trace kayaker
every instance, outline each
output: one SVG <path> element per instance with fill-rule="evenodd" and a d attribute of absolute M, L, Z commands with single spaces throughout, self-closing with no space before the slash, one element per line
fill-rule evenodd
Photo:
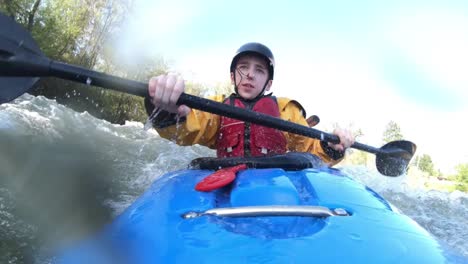
<path fill-rule="evenodd" d="M 307 152 L 317 155 L 327 164 L 333 165 L 339 162 L 344 156 L 345 150 L 353 144 L 354 138 L 348 130 L 342 129 L 337 129 L 332 133 L 340 137 L 340 144 L 331 144 L 326 142 L 249 123 L 189 108 L 185 105 L 177 106 L 176 102 L 185 88 L 184 81 L 180 75 L 166 74 L 151 78 L 148 87 L 150 98 L 146 98 L 145 105 L 155 128 L 161 137 L 173 140 L 180 145 L 190 145 L 199 144 L 217 150 L 217 157 L 256 156 L 282 154 L 288 151 Z M 306 126 L 305 112 L 302 106 L 296 101 L 286 98 L 277 98 L 266 92 L 270 90 L 273 82 L 275 63 L 273 55 L 269 48 L 259 43 L 247 43 L 240 47 L 233 58 L 230 67 L 230 73 L 231 81 L 234 86 L 234 93 L 228 96 L 222 95 L 215 96 L 210 99 L 227 104 L 264 113 Z"/>

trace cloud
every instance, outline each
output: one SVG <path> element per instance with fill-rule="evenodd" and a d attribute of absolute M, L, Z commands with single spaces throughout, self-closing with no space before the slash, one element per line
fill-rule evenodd
<path fill-rule="evenodd" d="M 419 73 L 423 74 L 425 78 L 441 89 L 440 93 L 453 98 L 466 98 L 458 102 L 462 104 L 468 99 L 468 76 L 467 72 L 468 66 L 468 17 L 457 10 L 449 9 L 431 9 L 427 8 L 411 12 L 400 12 L 391 17 L 386 30 L 387 34 L 387 40 L 396 48 L 400 50 L 408 62 L 417 67 Z"/>
<path fill-rule="evenodd" d="M 201 12 L 200 6 L 193 2 L 180 0 L 164 1 L 159 1 L 144 0 L 136 2 L 132 12 L 128 14 L 126 22 L 123 29 L 123 33 L 120 37 L 117 46 L 124 59 L 131 60 L 135 60 L 135 57 L 146 57 L 163 53 L 169 57 L 175 56 L 182 50 L 187 43 L 182 43 L 181 39 L 181 35 L 185 27 L 191 23 Z"/>
<path fill-rule="evenodd" d="M 230 81 L 229 72 L 230 57 L 225 54 L 230 54 L 229 52 L 216 50 L 209 51 L 199 52 L 192 55 L 181 58 L 175 66 L 178 72 L 181 72 L 185 80 L 205 84 L 213 87 L 219 83 Z"/>
<path fill-rule="evenodd" d="M 468 132 L 468 125 L 462 122 L 468 115 L 468 111 L 462 109 L 458 111 L 444 110 L 427 105 L 415 103 L 414 98 L 405 96 L 395 82 L 385 78 L 384 68 L 381 64 L 386 62 L 379 60 L 387 56 L 377 57 L 365 56 L 353 47 L 348 45 L 336 46 L 329 48 L 317 44 L 304 47 L 296 46 L 294 52 L 290 51 L 284 54 L 279 53 L 278 65 L 278 71 L 273 90 L 277 95 L 296 99 L 305 107 L 308 114 L 318 114 L 321 118 L 321 123 L 318 128 L 330 131 L 332 124 L 336 123 L 346 128 L 363 130 L 365 137 L 361 138 L 361 142 L 378 147 L 382 144 L 383 131 L 390 120 L 399 124 L 405 139 L 415 142 L 418 146 L 417 155 L 429 154 L 438 168 L 445 172 L 451 171 L 456 164 L 468 162 L 467 143 L 461 140 Z"/>

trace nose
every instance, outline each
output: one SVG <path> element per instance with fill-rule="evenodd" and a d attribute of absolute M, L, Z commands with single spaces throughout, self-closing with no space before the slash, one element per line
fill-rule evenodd
<path fill-rule="evenodd" d="M 249 68 L 246 75 L 247 75 L 248 78 L 254 78 L 255 76 L 255 69 L 253 67 L 249 67 Z"/>

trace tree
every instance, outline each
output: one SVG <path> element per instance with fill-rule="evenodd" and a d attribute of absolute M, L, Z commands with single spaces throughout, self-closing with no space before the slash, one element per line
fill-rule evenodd
<path fill-rule="evenodd" d="M 149 77 L 163 72 L 167 67 L 165 61 L 161 59 L 138 61 L 138 65 L 133 69 L 122 67 L 117 63 L 119 60 L 111 57 L 104 48 L 112 37 L 119 34 L 119 30 L 131 6 L 132 0 L 38 0 L 7 0 L 0 2 L 0 10 L 5 13 L 30 31 L 33 37 L 47 57 L 57 60 L 90 68 L 127 78 L 146 81 Z M 135 120 L 142 121 L 146 118 L 142 98 L 97 88 L 90 89 L 84 85 L 58 79 L 48 78 L 41 80 L 31 94 L 36 95 L 41 95 L 52 98 L 76 111 L 87 111 L 98 118 L 102 118 L 114 123 L 123 123 L 127 120 Z M 113 46 L 110 50 L 113 54 L 118 54 Z"/>
<path fill-rule="evenodd" d="M 466 164 L 460 164 L 456 166 L 457 174 L 456 176 L 455 174 L 455 180 L 457 181 L 456 188 L 456 189 L 461 191 L 468 192 L 468 163 L 464 163 Z"/>
<path fill-rule="evenodd" d="M 418 168 L 422 171 L 429 173 L 430 175 L 434 175 L 434 168 L 432 160 L 430 156 L 426 154 L 423 154 L 419 159 Z"/>
<path fill-rule="evenodd" d="M 26 28 L 30 30 L 29 25 L 34 23 L 34 18 L 40 4 L 41 0 L 5 0 L 0 2 L 0 10 L 5 14 L 12 18 L 16 21 L 24 26 Z"/>
<path fill-rule="evenodd" d="M 460 164 L 456 166 L 457 174 L 456 179 L 458 180 L 456 181 L 462 182 L 468 184 L 468 163 L 464 163 L 466 164 Z"/>
<path fill-rule="evenodd" d="M 393 141 L 398 140 L 402 140 L 403 138 L 403 134 L 402 136 L 401 130 L 399 126 L 396 122 L 392 121 L 390 121 L 387 125 L 385 130 L 383 134 L 383 141 L 387 143 Z"/>

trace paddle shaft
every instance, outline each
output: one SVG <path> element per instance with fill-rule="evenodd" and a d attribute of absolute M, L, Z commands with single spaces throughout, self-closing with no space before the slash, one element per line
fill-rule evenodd
<path fill-rule="evenodd" d="M 190 107 L 215 114 L 226 116 L 264 126 L 278 129 L 282 131 L 289 132 L 337 144 L 341 141 L 338 136 L 320 131 L 316 129 L 290 122 L 275 117 L 252 111 L 240 108 L 233 108 L 232 106 L 214 101 L 183 93 L 177 103 L 180 104 L 184 104 Z M 357 142 L 356 142 L 350 147 L 372 153 L 374 154 L 383 152 L 380 149 Z"/>
<path fill-rule="evenodd" d="M 51 60 L 43 56 L 39 56 L 35 54 L 28 53 L 17 56 L 10 57 L 6 66 L 4 61 L 2 62 L 3 66 L 0 74 L 12 76 L 51 76 L 122 92 L 142 97 L 147 97 L 148 84 L 98 72 L 81 67 Z M 318 139 L 336 144 L 340 142 L 339 137 L 335 135 L 323 132 L 316 129 L 283 120 L 272 116 L 240 108 L 236 108 L 229 105 L 199 97 L 183 93 L 177 102 L 178 106 L 183 104 L 195 109 L 249 122 L 283 131 Z M 384 152 L 380 149 L 357 142 L 356 142 L 350 147 L 375 154 Z"/>

